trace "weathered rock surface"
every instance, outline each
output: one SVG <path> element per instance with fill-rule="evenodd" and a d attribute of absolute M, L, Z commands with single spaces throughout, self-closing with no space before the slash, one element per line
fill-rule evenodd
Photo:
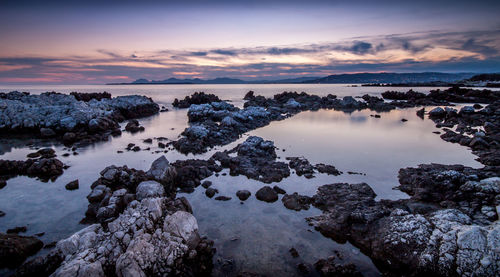
<path fill-rule="evenodd" d="M 230 175 L 234 176 L 239 175 L 244 175 L 249 178 L 261 181 L 265 183 L 278 182 L 290 175 L 290 171 L 286 163 L 276 161 L 277 156 L 275 150 L 274 143 L 271 141 L 265 141 L 259 137 L 251 136 L 244 142 L 240 144 L 230 151 L 218 152 L 213 155 L 211 159 L 220 162 L 221 166 L 230 169 Z M 232 156 L 233 152 L 237 154 L 236 156 Z"/>
<path fill-rule="evenodd" d="M 85 95 L 80 93 L 74 93 L 69 95 L 50 92 L 34 95 L 14 91 L 9 93 L 0 93 L 0 129 L 9 132 L 19 132 L 38 133 L 43 137 L 55 137 L 68 144 L 78 141 L 82 144 L 87 144 L 97 141 L 106 140 L 109 135 L 120 134 L 118 123 L 124 120 L 152 115 L 159 112 L 159 106 L 147 97 L 134 95 L 111 98 L 106 93 Z"/>
<path fill-rule="evenodd" d="M 92 225 L 57 243 L 56 248 L 43 258 L 33 260 L 23 265 L 17 272 L 17 276 L 27 276 L 35 274 L 57 276 L 196 276 L 210 273 L 212 266 L 213 242 L 205 238 L 199 238 L 197 220 L 189 213 L 190 207 L 185 207 L 186 200 L 162 198 L 155 197 L 131 202 L 119 217 L 103 226 L 96 224 Z"/>
<path fill-rule="evenodd" d="M 498 216 L 495 208 L 499 203 L 498 181 L 496 177 L 489 177 L 492 172 L 484 169 L 478 170 L 459 166 L 425 165 L 415 169 L 402 169 L 400 173 L 401 189 L 409 193 L 412 198 L 395 201 L 384 200 L 375 201 L 375 192 L 366 184 L 333 184 L 320 187 L 313 199 L 313 205 L 322 210 L 323 214 L 307 220 L 325 235 L 339 242 L 348 241 L 370 256 L 376 265 L 386 274 L 417 276 L 423 275 L 442 276 L 494 276 L 500 268 L 500 256 L 497 249 L 500 242 Z"/>

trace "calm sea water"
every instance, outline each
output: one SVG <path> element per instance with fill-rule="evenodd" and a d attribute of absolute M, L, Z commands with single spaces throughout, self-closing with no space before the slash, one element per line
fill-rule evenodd
<path fill-rule="evenodd" d="M 172 109 L 171 102 L 197 91 L 213 93 L 242 107 L 244 94 L 250 90 L 268 97 L 283 91 L 303 91 L 319 95 L 335 94 L 340 97 L 347 96 L 378 95 L 388 88 L 370 87 L 351 87 L 344 85 L 139 85 L 135 86 L 56 86 L 0 87 L 0 91 L 20 90 L 38 93 L 52 90 L 64 93 L 73 91 L 88 92 L 107 91 L 114 95 L 140 94 L 150 96 L 158 103 L 168 107 L 171 111 L 140 120 L 146 132 L 134 134 L 124 133 L 119 137 L 78 150 L 78 156 L 61 157 L 66 151 L 63 145 L 39 140 L 0 139 L 0 159 L 26 159 L 26 154 L 35 151 L 25 145 L 33 141 L 37 147 L 46 146 L 54 148 L 62 161 L 71 166 L 56 181 L 45 183 L 26 177 L 17 177 L 7 181 L 7 186 L 0 190 L 0 209 L 7 214 L 0 219 L 0 232 L 16 226 L 28 226 L 28 235 L 45 232 L 41 239 L 46 243 L 64 238 L 85 226 L 78 223 L 84 216 L 91 183 L 99 177 L 99 172 L 108 165 L 122 165 L 147 170 L 152 162 L 161 155 L 152 152 L 159 149 L 154 145 L 142 143 L 143 139 L 164 136 L 174 141 L 188 124 L 186 110 Z M 250 135 L 256 135 L 272 141 L 281 149 L 278 154 L 282 160 L 289 156 L 304 156 L 312 163 L 325 163 L 335 165 L 339 170 L 360 172 L 367 175 L 349 175 L 331 176 L 319 174 L 311 180 L 293 175 L 277 184 L 289 193 L 313 195 L 319 185 L 340 182 L 367 182 L 381 199 L 396 199 L 408 197 L 403 193 L 392 188 L 398 185 L 397 175 L 400 168 L 431 162 L 481 167 L 468 148 L 442 141 L 433 131 L 437 131 L 432 121 L 418 118 L 413 108 L 382 113 L 379 119 L 369 117 L 376 112 L 364 111 L 349 113 L 327 110 L 301 113 L 293 117 L 250 132 L 232 144 L 214 149 L 202 155 L 184 155 L 172 150 L 165 154 L 169 161 L 190 158 L 207 158 L 217 151 L 231 149 Z M 270 204 L 256 200 L 253 196 L 241 205 L 235 194 L 237 190 L 248 189 L 253 194 L 265 184 L 239 176 L 223 176 L 209 178 L 222 195 L 233 197 L 231 201 L 223 202 L 207 198 L 202 187 L 189 194 L 181 193 L 191 202 L 201 232 L 214 240 L 217 251 L 215 259 L 216 272 L 227 276 L 243 270 L 279 276 L 297 275 L 296 265 L 301 262 L 313 263 L 320 258 L 326 258 L 338 250 L 347 262 L 353 262 L 368 276 L 380 275 L 370 259 L 348 243 L 340 244 L 324 237 L 307 225 L 303 218 L 321 213 L 315 208 L 299 212 L 287 210 L 280 201 Z M 151 147 L 150 151 L 116 153 L 129 143 L 135 143 L 143 148 Z M 76 179 L 80 180 L 80 188 L 75 191 L 65 191 L 64 184 Z M 288 251 L 292 246 L 298 250 L 300 258 L 292 258 Z M 413 88 L 424 93 L 436 88 Z M 405 91 L 410 88 L 390 88 Z M 402 118 L 409 120 L 403 123 Z"/>

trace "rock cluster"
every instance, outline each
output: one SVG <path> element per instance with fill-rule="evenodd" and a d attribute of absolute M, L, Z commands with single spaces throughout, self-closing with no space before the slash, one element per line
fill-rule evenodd
<path fill-rule="evenodd" d="M 149 98 L 142 96 L 134 95 L 111 98 L 108 93 L 87 95 L 80 93 L 74 93 L 69 95 L 52 92 L 43 93 L 39 95 L 32 95 L 15 91 L 8 93 L 0 93 L 0 129 L 9 132 L 25 132 L 38 134 L 45 138 L 56 138 L 61 140 L 66 144 L 71 144 L 78 141 L 84 144 L 107 139 L 110 134 L 116 135 L 121 133 L 118 123 L 124 120 L 152 115 L 159 112 L 159 106 Z"/>
<path fill-rule="evenodd" d="M 31 177 L 36 177 L 45 182 L 49 180 L 53 181 L 63 173 L 65 167 L 63 163 L 59 160 L 55 158 L 41 158 L 37 159 L 28 159 L 24 161 L 6 160 L 0 160 L 0 180 L 4 182 L 6 180 L 19 175 L 23 175 Z"/>
<path fill-rule="evenodd" d="M 208 275 L 212 268 L 212 257 L 214 253 L 213 242 L 199 236 L 197 221 L 193 216 L 191 206 L 184 197 L 175 199 L 175 190 L 181 181 L 199 178 L 204 179 L 206 174 L 213 174 L 209 168 L 203 169 L 195 160 L 171 164 L 163 155 L 155 161 L 147 172 L 139 170 L 113 166 L 107 167 L 100 173 L 101 177 L 92 185 L 92 191 L 88 196 L 89 208 L 86 214 L 88 221 L 97 220 L 100 224 L 94 224 L 57 243 L 56 248 L 46 255 L 38 257 L 22 265 L 17 271 L 16 276 L 189 276 Z"/>
<path fill-rule="evenodd" d="M 343 174 L 333 166 L 320 163 L 321 164 L 312 165 L 308 160 L 303 157 L 288 157 L 285 159 L 289 160 L 289 167 L 295 171 L 298 176 L 304 176 L 309 179 L 314 177 L 315 170 L 320 173 L 325 173 L 331 175 L 335 175 L 335 176 Z"/>
<path fill-rule="evenodd" d="M 412 169 L 405 169 L 400 175 L 403 189 L 411 194 L 411 198 L 397 201 L 384 200 L 375 201 L 375 192 L 366 184 L 349 184 L 341 183 L 322 186 L 312 200 L 313 205 L 323 211 L 322 215 L 308 218 L 309 222 L 325 235 L 339 242 L 348 241 L 366 253 L 382 271 L 390 274 L 416 276 L 428 274 L 434 276 L 494 276 L 500 269 L 500 256 L 498 252 L 500 241 L 500 226 L 497 219 L 497 210 L 491 208 L 499 205 L 500 179 L 490 177 L 490 172 L 479 172 L 469 168 L 452 168 L 440 165 L 430 165 Z"/>
<path fill-rule="evenodd" d="M 437 127 L 443 127 L 444 132 L 441 136 L 442 139 L 453 143 L 458 143 L 462 145 L 470 147 L 475 155 L 479 156 L 479 161 L 485 165 L 499 167 L 500 163 L 500 101 L 496 101 L 479 110 L 471 106 L 465 106 L 458 110 L 450 108 L 443 109 L 438 107 L 429 113 L 429 117 L 435 122 Z"/>
<path fill-rule="evenodd" d="M 265 183 L 278 182 L 290 175 L 290 170 L 287 164 L 283 162 L 276 161 L 277 156 L 275 151 L 275 147 L 273 141 L 266 141 L 259 137 L 254 136 L 250 136 L 243 142 L 230 151 L 218 152 L 213 155 L 211 159 L 218 161 L 222 167 L 230 169 L 230 175 L 234 176 L 239 175 L 244 175 L 252 179 L 258 180 Z M 236 156 L 232 156 L 231 153 L 236 153 Z"/>
<path fill-rule="evenodd" d="M 210 147 L 227 144 L 238 139 L 243 133 L 266 125 L 275 120 L 281 120 L 306 110 L 335 109 L 348 112 L 368 108 L 380 110 L 389 110 L 397 107 L 378 98 L 379 101 L 374 101 L 374 97 L 370 98 L 371 102 L 358 101 L 349 96 L 339 99 L 332 95 L 321 97 L 304 93 L 284 92 L 271 98 L 266 98 L 262 96 L 255 96 L 251 92 L 244 97 L 247 101 L 244 105 L 244 109 L 240 109 L 225 101 L 200 104 L 194 104 L 189 107 L 188 116 L 191 125 L 183 131 L 181 138 L 173 143 L 174 147 L 182 153 L 203 153 Z"/>
<path fill-rule="evenodd" d="M 203 92 L 196 92 L 190 96 L 186 96 L 184 99 L 180 100 L 176 98 L 172 104 L 174 107 L 181 108 L 188 108 L 193 104 L 205 104 L 215 102 L 219 102 L 221 101 L 218 96 L 217 96 L 213 94 L 206 94 Z"/>
<path fill-rule="evenodd" d="M 107 225 L 94 224 L 57 243 L 55 249 L 46 256 L 36 258 L 26 263 L 17 270 L 17 276 L 45 276 L 49 274 L 53 276 L 196 276 L 210 273 L 212 268 L 213 242 L 199 236 L 197 221 L 191 213 L 190 206 L 185 206 L 186 201 L 176 200 L 160 197 L 145 198 L 141 201 L 132 201 L 119 217 L 107 223 Z"/>

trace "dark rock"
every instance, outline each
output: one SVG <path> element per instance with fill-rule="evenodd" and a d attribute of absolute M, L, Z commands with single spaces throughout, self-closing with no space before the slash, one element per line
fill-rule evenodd
<path fill-rule="evenodd" d="M 251 136 L 244 142 L 240 144 L 230 151 L 218 152 L 213 155 L 211 159 L 220 162 L 222 167 L 230 169 L 230 175 L 234 176 L 242 174 L 252 179 L 258 180 L 265 183 L 278 182 L 290 175 L 290 171 L 288 167 L 285 163 L 276 161 L 277 156 L 275 150 L 274 143 L 270 141 L 265 141 L 259 137 Z M 237 153 L 237 157 L 231 157 L 230 153 Z"/>
<path fill-rule="evenodd" d="M 152 143 L 152 139 L 150 138 L 148 138 L 142 141 L 145 143 L 151 144 Z"/>
<path fill-rule="evenodd" d="M 256 198 L 259 200 L 267 202 L 274 202 L 278 200 L 278 195 L 275 190 L 268 186 L 264 186 L 256 192 Z"/>
<path fill-rule="evenodd" d="M 111 99 L 111 94 L 107 92 L 97 93 L 98 92 L 91 93 L 87 93 L 71 92 L 70 95 L 72 95 L 79 101 L 89 102 L 90 100 L 94 99 L 99 101 L 103 99 Z"/>
<path fill-rule="evenodd" d="M 286 191 L 278 186 L 276 184 L 273 188 L 274 191 L 279 194 L 286 194 Z"/>
<path fill-rule="evenodd" d="M 144 127 L 140 126 L 139 122 L 137 120 L 133 119 L 134 120 L 130 120 L 125 127 L 125 130 L 129 132 L 134 133 L 141 131 L 144 131 Z"/>
<path fill-rule="evenodd" d="M 334 166 L 330 165 L 325 165 L 327 164 L 319 163 L 321 164 L 316 164 L 315 167 L 318 172 L 323 173 L 330 175 L 335 175 L 333 176 L 341 175 L 342 173 L 341 171 L 337 170 Z"/>
<path fill-rule="evenodd" d="M 223 196 L 219 196 L 215 197 L 215 200 L 222 201 L 228 201 L 232 199 L 231 197 Z"/>
<path fill-rule="evenodd" d="M 214 188 L 207 188 L 205 192 L 206 196 L 210 198 L 212 198 L 217 192 L 218 194 L 218 190 Z"/>
<path fill-rule="evenodd" d="M 13 234 L 4 234 L 0 233 L 0 268 L 6 267 L 13 268 L 20 264 L 29 256 L 34 254 L 43 247 L 43 243 L 38 239 L 34 237 L 20 236 Z"/>
<path fill-rule="evenodd" d="M 63 135 L 62 139 L 64 144 L 66 145 L 70 145 L 76 141 L 77 139 L 77 135 L 75 133 L 71 132 L 67 132 Z"/>
<path fill-rule="evenodd" d="M 13 227 L 15 228 L 8 229 L 6 233 L 9 234 L 16 234 L 21 232 L 25 232 L 27 231 L 27 227 L 25 226 L 21 226 L 23 227 Z"/>
<path fill-rule="evenodd" d="M 201 185 L 203 186 L 201 187 L 207 188 L 211 186 L 212 184 L 212 182 L 207 180 L 208 181 L 204 181 Z"/>
<path fill-rule="evenodd" d="M 362 277 L 363 275 L 357 270 L 355 265 L 351 263 L 345 264 L 340 264 L 335 261 L 335 257 L 332 256 L 327 259 L 321 259 L 317 261 L 314 265 L 316 269 L 320 274 L 322 276 L 329 277 L 327 276 L 352 277 Z"/>
<path fill-rule="evenodd" d="M 247 190 L 239 190 L 236 192 L 236 196 L 242 201 L 243 201 L 247 200 L 251 195 L 251 192 Z"/>
<path fill-rule="evenodd" d="M 72 181 L 65 185 L 65 188 L 68 190 L 75 190 L 79 188 L 79 181 L 77 180 L 73 180 L 75 181 Z"/>
<path fill-rule="evenodd" d="M 6 215 L 6 213 L 2 211 L 0 211 L 0 217 L 2 217 Z"/>
<path fill-rule="evenodd" d="M 212 94 L 206 94 L 203 92 L 195 92 L 194 94 L 190 96 L 186 96 L 183 100 L 179 100 L 176 98 L 172 104 L 174 107 L 179 108 L 188 108 L 193 104 L 204 104 L 214 102 L 221 102 L 221 100 L 216 95 Z"/>
<path fill-rule="evenodd" d="M 285 207 L 289 209 L 298 211 L 303 210 L 308 210 L 312 201 L 311 197 L 299 195 L 299 194 L 295 192 L 292 194 L 286 194 L 282 197 L 282 201 Z"/>
<path fill-rule="evenodd" d="M 295 258 L 299 257 L 299 255 L 298 251 L 294 248 L 292 247 L 289 251 L 292 257 Z"/>
<path fill-rule="evenodd" d="M 52 129 L 48 128 L 40 128 L 40 136 L 43 138 L 50 138 L 56 136 L 56 134 Z"/>

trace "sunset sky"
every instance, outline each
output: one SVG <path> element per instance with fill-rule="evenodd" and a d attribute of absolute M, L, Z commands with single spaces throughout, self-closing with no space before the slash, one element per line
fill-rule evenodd
<path fill-rule="evenodd" d="M 401 1 L 250 1 L 166 1 L 0 1 L 0 84 L 99 84 L 113 82 L 129 82 L 139 78 L 159 80 L 170 78 L 204 78 L 229 77 L 247 80 L 258 79 L 280 79 L 305 76 L 325 76 L 330 74 L 358 72 L 415 72 L 430 71 L 453 72 L 500 72 L 500 1 L 412 1 L 408 4 Z"/>

